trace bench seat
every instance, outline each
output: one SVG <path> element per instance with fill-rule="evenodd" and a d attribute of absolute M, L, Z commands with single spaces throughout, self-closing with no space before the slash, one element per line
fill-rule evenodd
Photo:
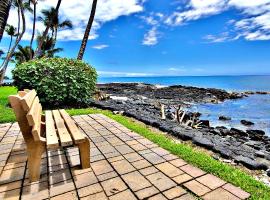
<path fill-rule="evenodd" d="M 90 144 L 88 138 L 79 129 L 73 120 L 64 109 L 56 110 L 46 110 L 44 116 L 42 113 L 42 108 L 35 90 L 26 90 L 24 91 L 19 91 L 17 95 L 13 95 L 9 96 L 9 101 L 12 107 L 24 138 L 27 148 L 29 171 L 31 181 L 35 181 L 39 180 L 40 174 L 40 164 L 42 155 L 46 150 L 57 150 L 55 149 L 78 146 L 79 148 L 81 163 L 82 168 L 90 168 Z"/>

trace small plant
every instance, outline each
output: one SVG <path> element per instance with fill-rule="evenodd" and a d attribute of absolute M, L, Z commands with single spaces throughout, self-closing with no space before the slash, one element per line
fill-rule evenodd
<path fill-rule="evenodd" d="M 94 68 L 87 64 L 82 61 L 73 59 L 63 58 L 42 58 L 23 63 L 17 66 L 13 71 L 13 77 L 15 86 L 20 90 L 27 89 L 35 89 L 37 92 L 41 102 L 44 106 L 51 107 L 59 106 L 63 107 L 70 106 L 77 106 L 81 107 L 89 103 L 95 91 L 96 82 L 97 74 Z"/>

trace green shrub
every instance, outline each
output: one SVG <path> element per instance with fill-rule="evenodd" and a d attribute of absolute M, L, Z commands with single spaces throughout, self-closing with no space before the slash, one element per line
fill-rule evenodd
<path fill-rule="evenodd" d="M 14 83 L 18 90 L 29 89 L 36 89 L 42 105 L 49 107 L 62 106 L 62 107 L 69 106 L 83 106 L 89 103 L 95 90 L 97 74 L 94 68 L 87 64 L 81 61 L 73 59 L 63 58 L 42 58 L 23 63 L 17 66 L 13 71 L 13 75 Z"/>

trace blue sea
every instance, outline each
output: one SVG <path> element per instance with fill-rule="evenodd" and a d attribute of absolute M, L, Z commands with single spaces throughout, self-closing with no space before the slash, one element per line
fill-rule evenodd
<path fill-rule="evenodd" d="M 245 130 L 246 129 L 257 129 L 264 130 L 269 137 L 270 135 L 270 95 L 251 95 L 251 96 L 238 100 L 228 100 L 222 103 L 216 104 L 201 104 L 195 105 L 190 109 L 202 113 L 202 118 L 210 120 L 212 126 L 221 126 L 233 127 Z M 195 87 L 213 88 L 224 89 L 228 91 L 265 91 L 270 92 L 270 76 L 182 76 L 174 77 L 170 76 L 170 77 L 109 77 L 98 78 L 98 83 L 125 82 L 139 82 L 165 86 L 176 85 L 197 86 Z M 255 126 L 247 127 L 241 125 L 240 120 L 244 119 L 254 122 Z M 223 122 L 218 120 L 219 115 L 229 116 L 233 119 L 231 121 Z"/>

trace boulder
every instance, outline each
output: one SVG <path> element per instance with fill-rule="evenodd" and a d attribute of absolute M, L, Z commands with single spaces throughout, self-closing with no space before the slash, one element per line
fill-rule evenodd
<path fill-rule="evenodd" d="M 203 147 L 206 147 L 208 149 L 212 149 L 214 145 L 209 139 L 202 137 L 197 136 L 192 139 L 193 143 Z"/>
<path fill-rule="evenodd" d="M 241 156 L 237 156 L 233 159 L 239 163 L 243 164 L 246 167 L 253 170 L 266 170 L 268 169 L 267 165 L 263 164 L 264 163 L 259 163 L 254 160 L 251 159 L 247 157 Z"/>
<path fill-rule="evenodd" d="M 259 141 L 263 140 L 263 138 L 265 134 L 265 132 L 261 130 L 247 130 L 247 134 L 249 135 L 250 139 L 254 140 Z"/>
<path fill-rule="evenodd" d="M 225 116 L 219 116 L 219 120 L 223 121 L 227 121 L 231 120 L 231 117 Z"/>
<path fill-rule="evenodd" d="M 247 133 L 241 130 L 235 128 L 231 128 L 230 131 L 230 135 L 237 137 L 238 136 L 242 137 L 246 137 L 249 136 Z"/>
<path fill-rule="evenodd" d="M 245 120 L 241 120 L 241 124 L 242 124 L 246 126 L 250 126 L 254 125 L 254 123 L 250 121 Z"/>

